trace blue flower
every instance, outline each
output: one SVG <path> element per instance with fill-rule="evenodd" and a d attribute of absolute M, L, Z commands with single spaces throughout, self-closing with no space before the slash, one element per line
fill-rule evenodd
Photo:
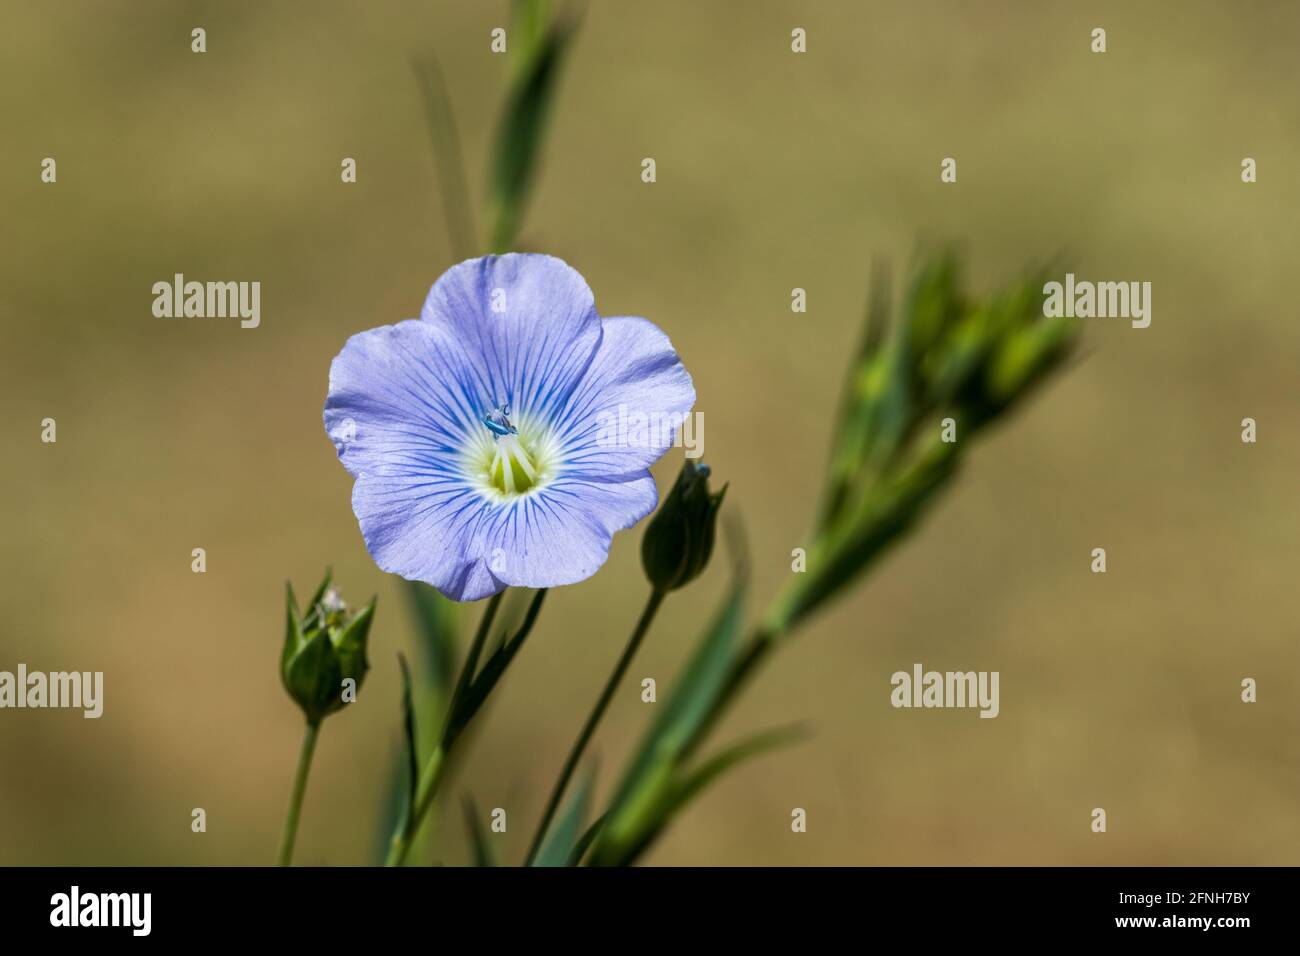
<path fill-rule="evenodd" d="M 695 404 L 693 383 L 664 332 L 642 317 L 600 318 L 587 282 L 562 260 L 543 255 L 513 254 L 472 259 L 453 267 L 432 286 L 419 317 L 352 336 L 331 365 L 323 422 L 345 468 L 355 479 L 351 502 L 369 552 L 383 570 L 430 583 L 453 600 L 477 600 L 512 586 L 539 588 L 576 583 L 594 574 L 605 561 L 613 533 L 631 527 L 656 508 L 657 489 L 648 469 L 673 442 L 673 431 Z"/>

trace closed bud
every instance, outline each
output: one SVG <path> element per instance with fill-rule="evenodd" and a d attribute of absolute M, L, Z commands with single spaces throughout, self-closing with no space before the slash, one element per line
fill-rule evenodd
<path fill-rule="evenodd" d="M 642 562 L 647 577 L 656 589 L 666 592 L 682 587 L 700 574 L 706 566 L 712 553 L 715 537 L 716 517 L 726 491 L 726 485 L 716 494 L 709 493 L 708 480 L 710 472 L 709 466 L 688 460 L 684 465 L 671 491 L 648 526 L 642 542 Z"/>
<path fill-rule="evenodd" d="M 301 614 L 291 585 L 287 585 L 287 612 L 286 633 L 281 662 L 282 681 L 287 692 L 303 711 L 309 723 L 315 724 L 350 701 L 345 696 L 345 681 L 353 681 L 352 689 L 358 691 L 369 668 L 366 652 L 368 635 L 375 607 L 375 599 L 357 612 L 350 609 L 332 586 L 329 573 Z"/>

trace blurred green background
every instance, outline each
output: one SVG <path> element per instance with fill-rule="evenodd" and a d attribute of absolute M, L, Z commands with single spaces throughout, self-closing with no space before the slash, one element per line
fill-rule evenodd
<path fill-rule="evenodd" d="M 1051 256 L 1083 279 L 1152 281 L 1153 325 L 1093 320 L 1080 361 L 981 447 L 920 531 L 768 665 L 714 741 L 760 726 L 807 718 L 813 739 L 741 767 L 693 805 L 647 860 L 659 864 L 1296 864 L 1300 836 L 1300 674 L 1296 656 L 1297 378 L 1300 332 L 1294 311 L 1300 121 L 1295 53 L 1300 10 L 1292 3 L 595 2 L 566 63 L 538 185 L 519 246 L 562 256 L 587 277 L 603 314 L 644 314 L 668 331 L 697 383 L 708 458 L 749 530 L 759 603 L 777 588 L 812 516 L 843 364 L 856 338 L 873 254 L 904 268 L 918 242 L 958 240 L 980 292 Z M 380 594 L 368 679 L 357 706 L 327 722 L 306 798 L 297 862 L 372 863 L 388 771 L 400 746 L 398 652 L 413 644 L 406 595 L 369 560 L 350 508 L 350 483 L 320 425 L 329 362 L 351 333 L 416 315 L 429 285 L 453 262 L 412 56 L 437 50 L 456 110 L 477 209 L 507 72 L 488 35 L 509 20 L 505 2 L 5 2 L 0 36 L 0 195 L 4 533 L 0 538 L 0 669 L 104 670 L 105 716 L 93 722 L 72 711 L 0 711 L 0 864 L 234 864 L 272 861 L 302 726 L 277 677 L 285 577 L 309 594 L 327 564 L 352 601 Z M 447 793 L 510 813 L 501 855 L 518 860 L 562 759 L 645 599 L 636 530 L 621 535 L 595 583 L 555 591 Z M 699 583 L 669 600 L 597 739 L 603 793 L 651 714 L 636 686 L 649 675 L 665 690 L 725 584 L 719 562 Z M 891 709 L 889 675 L 918 661 L 930 668 L 1001 671 L 1001 715 Z M 153 318 L 151 285 L 178 272 L 194 279 L 261 281 L 262 324 Z M 459 813 L 447 813 L 438 859 L 465 860 Z M 1091 548 L 1108 549 L 1109 574 L 1088 573 Z M 958 158 L 958 183 L 939 184 L 942 157 Z M 1258 419 L 1259 444 L 1239 442 L 1242 417 Z M 1239 703 L 1244 676 L 1259 680 L 1259 703 Z M 808 809 L 808 833 L 790 833 L 790 808 Z M 1089 52 L 1092 27 L 1107 28 L 1109 53 Z M 1242 157 L 1258 159 L 1259 183 L 1240 183 Z M 342 157 L 357 158 L 359 182 L 339 183 Z M 38 181 L 43 157 L 57 158 L 58 184 Z M 1109 833 L 1089 832 L 1094 806 L 1108 809 Z M 789 52 L 793 27 L 808 30 L 808 54 Z M 58 420 L 58 444 L 38 440 L 43 417 Z M 808 289 L 808 313 L 790 313 L 794 286 Z M 663 489 L 681 461 L 676 452 L 656 469 Z M 192 27 L 207 29 L 207 54 L 190 53 Z M 208 833 L 190 833 L 191 808 L 207 810 Z M 190 572 L 193 547 L 207 548 L 208 573 Z M 639 181 L 645 156 L 657 159 L 658 183 Z"/>

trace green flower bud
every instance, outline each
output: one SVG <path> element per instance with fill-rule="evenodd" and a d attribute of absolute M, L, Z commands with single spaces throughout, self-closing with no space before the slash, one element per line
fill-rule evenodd
<path fill-rule="evenodd" d="M 716 517 L 726 491 L 726 486 L 716 494 L 710 494 L 708 487 L 709 467 L 687 459 L 669 494 L 648 526 L 642 541 L 642 562 L 647 577 L 656 589 L 666 592 L 682 587 L 700 574 L 707 565 L 714 546 Z"/>
<path fill-rule="evenodd" d="M 287 584 L 287 616 L 286 633 L 281 662 L 281 677 L 286 691 L 303 711 L 309 723 L 315 724 L 353 700 L 369 668 L 366 653 L 368 635 L 375 607 L 375 599 L 358 611 L 350 610 L 331 585 L 331 577 L 328 572 L 304 613 L 300 615 L 292 586 Z"/>

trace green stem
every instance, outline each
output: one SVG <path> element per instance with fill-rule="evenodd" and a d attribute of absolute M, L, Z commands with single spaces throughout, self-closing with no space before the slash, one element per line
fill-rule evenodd
<path fill-rule="evenodd" d="M 447 764 L 446 756 L 455 737 L 454 730 L 458 709 L 467 690 L 471 685 L 478 662 L 505 591 L 498 593 L 491 598 L 480 622 L 477 632 L 465 659 L 448 707 L 447 716 L 439 743 L 431 755 L 420 777 L 413 802 L 393 836 L 385 866 L 399 866 L 404 863 L 419 828 L 432 805 Z"/>
<path fill-rule="evenodd" d="M 466 692 L 471 685 L 477 668 L 479 659 L 505 592 L 503 591 L 492 596 L 481 620 L 477 631 L 461 670 L 448 707 L 447 718 L 441 735 L 444 744 Z"/>
<path fill-rule="evenodd" d="M 300 754 L 278 856 L 278 866 L 289 866 L 291 862 L 302 804 L 316 742 L 320 726 L 319 722 L 308 721 L 301 746 Z"/>
<path fill-rule="evenodd" d="M 531 865 L 537 854 L 570 780 L 582 755 L 645 635 L 659 607 L 667 593 L 656 588 L 651 593 L 639 620 L 617 664 L 580 733 L 568 757 L 550 797 L 540 823 L 525 859 L 525 866 Z"/>
<path fill-rule="evenodd" d="M 385 862 L 385 866 L 401 866 L 405 860 L 421 823 L 428 812 L 436 795 L 447 764 L 446 751 L 441 743 L 435 749 L 425 767 L 418 785 L 414 805 L 398 831 L 394 834 L 388 855 Z"/>

